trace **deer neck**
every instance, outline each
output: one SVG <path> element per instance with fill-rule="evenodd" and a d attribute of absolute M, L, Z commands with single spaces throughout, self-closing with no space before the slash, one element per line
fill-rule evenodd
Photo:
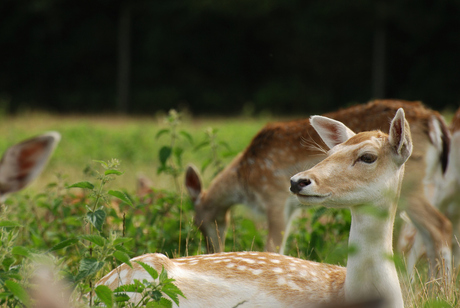
<path fill-rule="evenodd" d="M 241 202 L 241 189 L 238 181 L 236 169 L 232 166 L 230 166 L 223 170 L 211 183 L 204 197 L 205 200 L 202 200 L 204 203 L 212 205 L 213 208 L 226 209 L 239 202 Z"/>
<path fill-rule="evenodd" d="M 403 301 L 399 282 L 396 269 L 392 259 L 393 255 L 392 243 L 393 239 L 393 228 L 397 205 L 398 195 L 394 197 L 378 201 L 369 206 L 356 206 L 351 209 L 352 220 L 349 241 L 350 252 L 348 257 L 346 278 L 344 287 L 347 300 L 351 301 L 369 298 L 371 299 L 382 298 L 386 300 L 386 307 L 403 307 Z M 378 209 L 389 209 L 388 212 L 382 211 L 380 214 Z M 377 209 L 374 213 L 373 209 Z"/>

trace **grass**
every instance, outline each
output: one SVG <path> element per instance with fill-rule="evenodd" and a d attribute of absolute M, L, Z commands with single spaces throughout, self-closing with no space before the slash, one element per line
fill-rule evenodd
<path fill-rule="evenodd" d="M 3 118 L 0 122 L 0 133 L 3 137 L 0 141 L 0 151 L 19 141 L 49 130 L 55 130 L 61 133 L 62 139 L 48 166 L 39 179 L 29 189 L 37 191 L 42 189 L 48 182 L 55 181 L 55 174 L 64 174 L 69 182 L 74 182 L 81 179 L 85 167 L 91 164 L 93 160 L 107 160 L 115 157 L 122 162 L 122 167 L 125 172 L 123 183 L 116 183 L 131 192 L 135 189 L 137 175 L 141 173 L 151 178 L 156 188 L 169 188 L 171 183 L 162 176 L 157 176 L 157 169 L 159 165 L 158 152 L 161 146 L 168 144 L 167 138 L 154 139 L 157 132 L 167 126 L 163 118 L 149 117 L 91 116 L 63 116 L 35 113 L 13 117 Z M 227 142 L 232 150 L 237 153 L 245 148 L 253 136 L 268 120 L 267 118 L 199 119 L 185 118 L 181 126 L 191 134 L 196 143 L 204 139 L 206 128 L 211 127 L 218 129 L 218 138 Z M 207 154 L 205 149 L 194 151 L 192 145 L 184 143 L 184 152 L 183 159 L 185 164 L 190 162 L 198 166 L 203 163 L 203 159 Z M 204 175 L 205 184 L 210 181 L 211 173 Z M 232 157 L 227 157 L 224 162 L 230 161 Z"/>
<path fill-rule="evenodd" d="M 115 189 L 127 192 L 136 200 L 134 209 L 122 203 L 119 210 L 109 207 L 104 235 L 108 239 L 110 229 L 133 239 L 125 245 L 131 256 L 158 251 L 170 256 L 191 255 L 204 252 L 204 245 L 201 234 L 192 223 L 193 208 L 184 192 L 183 177 L 178 178 L 181 186 L 179 194 L 170 193 L 176 189 L 171 176 L 156 173 L 160 163 L 158 156 L 160 148 L 168 144 L 168 137 L 154 138 L 159 131 L 168 127 L 162 117 L 82 116 L 62 116 L 38 113 L 30 113 L 14 117 L 4 118 L 0 122 L 0 151 L 19 141 L 49 130 L 55 130 L 61 133 L 62 139 L 43 174 L 32 186 L 10 198 L 8 217 L 19 221 L 25 226 L 18 233 L 17 244 L 32 249 L 45 250 L 66 240 L 84 229 L 85 225 L 81 219 L 85 214 L 86 198 L 76 202 L 71 198 L 74 192 L 61 188 L 67 185 L 84 180 L 94 180 L 83 172 L 87 167 L 98 168 L 94 160 L 108 160 L 115 157 L 121 161 L 122 176 L 107 184 L 107 189 Z M 346 264 L 348 230 L 350 222 L 349 212 L 320 209 L 305 210 L 293 226 L 286 253 L 298 257 L 336 264 Z M 218 129 L 217 138 L 229 145 L 233 154 L 222 158 L 225 165 L 239 152 L 245 148 L 258 130 L 274 118 L 267 117 L 253 118 L 244 117 L 232 118 L 197 118 L 185 117 L 179 128 L 189 132 L 196 145 L 205 139 L 205 132 L 208 127 Z M 400 275 L 407 307 L 454 307 L 458 305 L 459 291 L 459 276 L 457 271 L 449 283 L 434 282 L 426 283 L 426 263 L 420 265 L 416 284 L 409 284 L 403 266 L 399 261 Z M 232 209 L 232 221 L 226 243 L 226 250 L 263 250 L 266 233 L 266 222 L 240 205 Z M 75 276 L 79 270 L 78 263 L 85 255 L 85 249 L 69 247 L 54 252 L 67 272 Z M 185 166 L 189 162 L 200 167 L 210 154 L 209 146 L 194 151 L 194 145 L 184 141 L 179 144 L 184 150 L 182 157 Z M 152 196 L 153 201 L 147 202 L 135 196 L 137 174 L 144 174 L 152 180 L 155 191 Z M 204 185 L 206 188 L 212 178 L 212 171 L 209 167 L 203 175 Z M 125 228 L 121 230 L 121 212 L 126 214 Z M 47 184 L 57 182 L 57 186 Z"/>

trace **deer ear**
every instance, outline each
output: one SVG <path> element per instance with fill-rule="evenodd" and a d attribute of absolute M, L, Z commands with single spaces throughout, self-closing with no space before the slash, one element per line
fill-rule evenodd
<path fill-rule="evenodd" d="M 391 123 L 389 133 L 389 142 L 393 150 L 395 155 L 399 158 L 401 165 L 411 156 L 413 146 L 412 143 L 410 128 L 409 124 L 405 118 L 405 114 L 403 109 L 399 108 L 396 113 L 396 114 Z"/>
<path fill-rule="evenodd" d="M 190 164 L 187 168 L 185 178 L 185 185 L 192 200 L 194 204 L 198 197 L 201 193 L 202 189 L 201 181 L 197 171 L 195 167 L 191 165 Z"/>
<path fill-rule="evenodd" d="M 13 146 L 6 150 L 0 163 L 0 194 L 2 195 L 18 191 L 26 186 L 38 176 L 42 171 L 60 139 L 60 134 L 56 132 L 50 132 L 22 142 Z"/>
<path fill-rule="evenodd" d="M 313 116 L 310 118 L 310 122 L 313 127 L 327 146 L 331 149 L 335 146 L 342 143 L 346 141 L 350 138 L 356 134 L 342 123 L 338 121 L 326 117 L 320 116 Z"/>

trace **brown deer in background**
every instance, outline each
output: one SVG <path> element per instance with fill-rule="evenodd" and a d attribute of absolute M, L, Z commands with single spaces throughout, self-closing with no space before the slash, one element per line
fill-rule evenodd
<path fill-rule="evenodd" d="M 431 186 L 430 195 L 432 195 L 432 203 L 451 221 L 453 229 L 452 245 L 453 253 L 453 260 L 456 267 L 460 264 L 460 107 L 455 114 L 450 127 L 451 135 L 447 167 L 444 173 L 436 172 Z M 423 254 L 427 252 L 423 244 L 423 239 L 411 223 L 404 225 L 398 244 L 400 250 L 404 250 L 410 247 L 408 265 L 415 264 Z"/>
<path fill-rule="evenodd" d="M 206 238 L 209 252 L 223 250 L 229 218 L 229 209 L 235 204 L 244 204 L 258 211 L 266 214 L 268 225 L 267 251 L 283 253 L 291 221 L 299 210 L 298 201 L 289 196 L 287 180 L 297 172 L 313 166 L 326 157 L 326 147 L 307 119 L 294 121 L 273 123 L 265 126 L 253 139 L 249 146 L 232 161 L 211 183 L 207 190 L 203 190 L 200 178 L 194 168 L 189 167 L 186 173 L 185 184 L 195 206 L 195 222 Z M 426 197 L 424 191 L 424 182 L 429 181 L 439 169 L 441 173 L 446 169 L 449 140 L 448 128 L 440 114 L 423 106 L 420 102 L 412 102 L 393 100 L 377 100 L 367 104 L 354 106 L 324 115 L 342 122 L 355 132 L 379 129 L 388 133 L 390 122 L 398 108 L 404 108 L 407 119 L 411 126 L 414 146 L 413 154 L 407 163 L 402 192 L 404 208 L 420 233 L 426 246 L 432 276 L 436 271 L 437 260 L 444 259 L 448 267 L 451 261 L 451 246 L 452 230 L 450 221 L 434 207 Z"/>

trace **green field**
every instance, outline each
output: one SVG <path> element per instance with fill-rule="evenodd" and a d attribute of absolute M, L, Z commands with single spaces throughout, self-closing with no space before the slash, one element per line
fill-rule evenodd
<path fill-rule="evenodd" d="M 32 259 L 29 254 L 53 250 L 54 262 L 61 270 L 62 275 L 76 283 L 75 297 L 88 291 L 90 281 L 94 281 L 120 262 L 122 258 L 106 257 L 119 248 L 131 257 L 147 252 L 161 252 L 170 256 L 191 255 L 204 252 L 205 246 L 200 233 L 193 224 L 193 208 L 184 191 L 182 172 L 178 177 L 179 188 L 177 188 L 171 175 L 157 172 L 160 165 L 159 152 L 162 147 L 170 144 L 171 140 L 167 134 L 156 137 L 161 130 L 170 127 L 163 116 L 150 117 L 92 116 L 63 116 L 33 113 L 12 117 L 4 117 L 0 123 L 0 132 L 4 136 L 0 141 L 0 150 L 4 151 L 9 146 L 23 139 L 51 130 L 61 132 L 62 139 L 44 172 L 34 184 L 22 192 L 11 196 L 7 202 L 0 220 L 18 222 L 22 227 L 6 227 L 5 231 L 17 236 L 8 249 L 6 238 L 2 239 L 1 261 L 12 259 L 16 265 L 21 265 L 24 270 Z M 183 167 L 192 163 L 200 168 L 212 154 L 209 146 L 194 149 L 205 140 L 205 132 L 210 127 L 217 129 L 216 144 L 223 142 L 217 149 L 217 155 L 224 165 L 248 145 L 254 134 L 269 121 L 280 120 L 267 117 L 251 118 L 247 117 L 227 118 L 192 118 L 185 115 L 176 130 L 187 132 L 192 137 L 193 143 L 180 133 L 175 146 L 182 148 Z M 288 243 L 287 254 L 298 257 L 342 265 L 346 264 L 348 229 L 350 222 L 349 212 L 318 209 L 309 209 L 295 223 Z M 133 207 L 123 203 L 118 207 L 109 203 L 104 207 L 108 217 L 100 232 L 87 225 L 88 206 L 94 211 L 94 198 L 82 198 L 78 189 L 65 189 L 67 185 L 82 181 L 89 181 L 99 188 L 99 181 L 83 171 L 89 167 L 93 170 L 102 171 L 101 165 L 93 160 L 107 161 L 115 157 L 121 161 L 120 170 L 125 172 L 103 187 L 104 192 L 110 189 L 126 192 L 134 202 Z M 397 257 L 396 261 L 400 270 L 408 307 L 455 307 L 458 303 L 458 282 L 444 284 L 438 281 L 426 285 L 426 264 L 422 261 L 419 267 L 420 278 L 413 286 L 409 285 L 401 258 Z M 226 250 L 263 250 L 266 233 L 266 224 L 262 218 L 240 206 L 232 210 L 232 222 L 226 242 Z M 104 237 L 105 245 L 97 247 L 89 254 L 104 255 L 102 269 L 85 277 L 81 276 L 81 260 L 89 258 L 88 245 L 81 237 L 89 233 Z M 136 196 L 136 178 L 141 173 L 152 179 L 154 191 L 149 201 Z M 132 239 L 122 248 L 109 245 L 112 232 L 118 235 Z M 203 175 L 206 188 L 216 169 L 209 165 Z M 11 293 L 0 297 L 0 303 L 17 300 Z M 27 285 L 27 273 L 21 272 L 21 278 L 10 276 Z M 8 265 L 9 271 L 14 270 Z"/>

